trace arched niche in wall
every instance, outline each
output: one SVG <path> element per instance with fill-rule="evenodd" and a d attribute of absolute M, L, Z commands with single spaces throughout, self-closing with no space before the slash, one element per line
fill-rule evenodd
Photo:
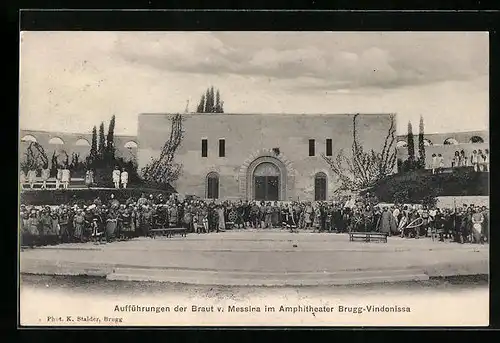
<path fill-rule="evenodd" d="M 453 138 L 448 138 L 442 143 L 445 145 L 455 145 L 459 144 L 457 140 Z"/>
<path fill-rule="evenodd" d="M 470 138 L 469 143 L 484 143 L 484 139 L 482 137 L 478 136 L 474 136 Z"/>
<path fill-rule="evenodd" d="M 83 138 L 81 138 L 77 140 L 75 144 L 77 146 L 90 146 L 90 145 L 89 141 Z"/>
<path fill-rule="evenodd" d="M 26 135 L 21 138 L 22 143 L 23 142 L 37 142 L 37 140 L 34 136 L 30 135 Z"/>

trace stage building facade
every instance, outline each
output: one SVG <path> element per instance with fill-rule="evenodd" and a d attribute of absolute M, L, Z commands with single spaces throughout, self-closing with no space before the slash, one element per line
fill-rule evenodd
<path fill-rule="evenodd" d="M 243 114 L 219 113 L 209 114 L 187 113 L 184 117 L 184 137 L 176 155 L 176 162 L 183 164 L 181 176 L 172 186 L 181 194 L 197 196 L 203 198 L 255 200 L 329 200 L 340 184 L 321 155 L 336 156 L 341 149 L 349 156 L 353 140 L 353 122 L 354 114 Z M 138 160 L 139 170 L 159 154 L 170 133 L 172 114 L 148 113 L 139 115 L 138 136 Z M 391 123 L 391 114 L 359 114 L 356 118 L 357 134 L 359 141 L 365 148 L 381 151 Z"/>

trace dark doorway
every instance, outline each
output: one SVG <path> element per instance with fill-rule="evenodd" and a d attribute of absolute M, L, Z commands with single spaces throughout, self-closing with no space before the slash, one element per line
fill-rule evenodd
<path fill-rule="evenodd" d="M 274 164 L 270 163 L 262 163 L 255 169 L 254 176 L 254 196 L 255 200 L 260 201 L 262 200 L 267 201 L 279 201 L 279 196 L 280 176 L 278 168 Z"/>
<path fill-rule="evenodd" d="M 315 175 L 315 201 L 325 201 L 327 196 L 326 192 L 327 188 L 327 179 L 326 174 L 325 174 L 321 172 Z"/>
<path fill-rule="evenodd" d="M 255 176 L 255 200 L 262 201 L 260 200 L 271 201 L 275 201 L 279 200 L 278 194 L 279 188 L 279 177 L 275 176 Z"/>

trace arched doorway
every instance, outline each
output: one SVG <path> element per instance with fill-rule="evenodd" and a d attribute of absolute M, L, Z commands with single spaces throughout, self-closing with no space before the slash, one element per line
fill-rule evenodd
<path fill-rule="evenodd" d="M 280 192 L 280 171 L 278 167 L 274 164 L 270 162 L 263 162 L 256 167 L 253 174 L 254 192 L 254 199 L 258 201 L 264 200 L 267 201 L 278 201 Z"/>

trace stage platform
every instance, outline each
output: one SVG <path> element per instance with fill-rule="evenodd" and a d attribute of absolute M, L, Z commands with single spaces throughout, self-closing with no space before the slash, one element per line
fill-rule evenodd
<path fill-rule="evenodd" d="M 407 239 L 390 236 L 387 243 L 350 242 L 347 234 L 301 232 L 295 233 L 278 230 L 238 230 L 218 233 L 202 234 L 190 234 L 186 237 L 175 236 L 171 238 L 159 237 L 154 240 L 149 238 L 138 238 L 133 240 L 97 245 L 91 243 L 79 244 L 68 244 L 24 250 L 20 254 L 20 273 L 56 275 L 89 275 L 105 277 L 110 280 L 170 282 L 205 285 L 258 286 L 306 286 L 352 284 L 425 280 L 431 277 L 463 275 L 488 274 L 489 245 L 475 245 L 433 241 L 429 238 L 419 239 Z"/>

